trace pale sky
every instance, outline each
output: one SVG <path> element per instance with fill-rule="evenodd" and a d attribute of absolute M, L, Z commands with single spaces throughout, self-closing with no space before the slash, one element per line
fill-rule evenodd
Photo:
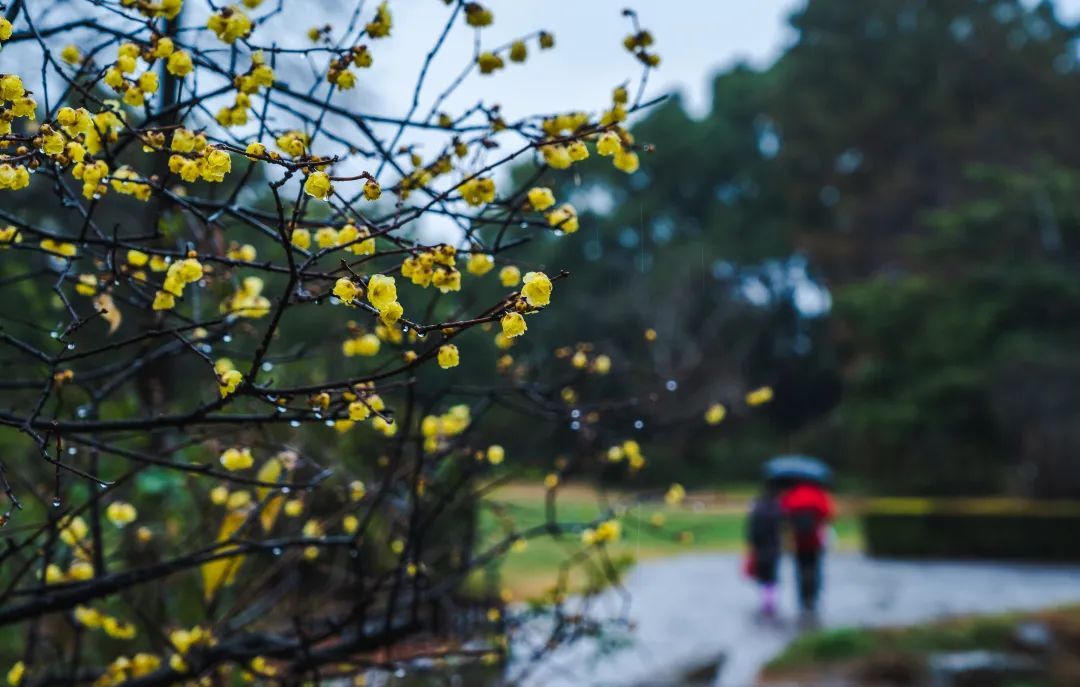
<path fill-rule="evenodd" d="M 524 65 L 511 65 L 492 76 L 471 76 L 451 105 L 462 108 L 482 97 L 488 102 L 500 102 L 509 116 L 571 108 L 594 110 L 606 103 L 612 87 L 639 74 L 637 62 L 621 47 L 621 40 L 629 31 L 629 23 L 620 13 L 625 6 L 635 7 L 644 26 L 653 32 L 663 63 L 650 79 L 649 93 L 681 92 L 692 114 L 701 114 L 708 110 L 708 86 L 712 74 L 743 59 L 760 67 L 769 64 L 794 37 L 786 18 L 804 0 L 484 0 L 495 16 L 494 25 L 480 32 L 483 46 L 496 46 L 540 27 L 555 33 L 558 49 L 541 53 L 530 44 L 530 60 Z M 378 47 L 377 67 L 370 75 L 377 85 L 380 103 L 367 102 L 365 106 L 398 113 L 408 102 L 423 56 L 415 53 L 415 45 L 431 46 L 450 10 L 434 0 L 392 1 L 395 18 L 394 39 Z M 472 54 L 473 32 L 457 30 L 451 36 L 431 74 L 431 82 L 441 87 L 456 75 Z M 1080 22 L 1080 0 L 1058 0 L 1058 16 Z M 324 7 L 340 6 L 341 0 L 319 0 Z"/>

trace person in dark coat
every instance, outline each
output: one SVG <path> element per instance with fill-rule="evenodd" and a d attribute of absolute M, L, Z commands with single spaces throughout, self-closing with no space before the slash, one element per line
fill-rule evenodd
<path fill-rule="evenodd" d="M 782 547 L 781 536 L 783 514 L 776 490 L 772 485 L 766 484 L 759 495 L 752 503 L 747 521 L 747 538 L 749 549 L 747 572 L 759 585 L 761 592 L 761 610 L 764 615 L 771 616 L 776 613 L 776 588 Z"/>
<path fill-rule="evenodd" d="M 825 544 L 827 523 L 833 518 L 835 511 L 832 499 L 823 486 L 811 482 L 800 482 L 784 492 L 779 501 L 784 517 L 791 526 L 794 546 L 800 606 L 805 613 L 815 613 L 822 583 L 822 560 Z"/>

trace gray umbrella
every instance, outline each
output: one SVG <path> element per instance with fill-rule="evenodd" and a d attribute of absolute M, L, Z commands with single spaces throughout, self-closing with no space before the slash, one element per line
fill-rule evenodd
<path fill-rule="evenodd" d="M 763 465 L 763 478 L 768 481 L 780 481 L 784 480 L 803 481 L 810 481 L 825 484 L 830 483 L 832 476 L 832 469 L 822 461 L 813 457 L 802 455 L 783 455 L 772 458 Z"/>

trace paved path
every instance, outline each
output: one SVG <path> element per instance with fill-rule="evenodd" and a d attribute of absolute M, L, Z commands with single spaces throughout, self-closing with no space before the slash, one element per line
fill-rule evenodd
<path fill-rule="evenodd" d="M 703 554 L 646 562 L 633 569 L 624 585 L 630 596 L 629 617 L 636 625 L 631 645 L 598 658 L 596 643 L 588 639 L 552 653 L 526 681 L 527 685 L 561 686 L 610 685 L 658 685 L 683 668 L 726 654 L 727 660 L 720 676 L 719 687 L 746 687 L 753 684 L 762 665 L 781 650 L 795 635 L 795 603 L 790 564 L 783 571 L 781 584 L 783 599 L 780 622 L 767 624 L 756 618 L 754 588 L 740 575 L 740 558 L 734 554 Z M 873 560 L 858 554 L 833 554 L 826 564 L 826 591 L 821 604 L 821 622 L 827 626 L 907 624 L 950 615 L 1031 609 L 1080 601 L 1080 567 L 1004 563 L 910 562 Z M 613 591 L 603 594 L 591 612 L 615 618 L 626 613 L 625 599 Z"/>

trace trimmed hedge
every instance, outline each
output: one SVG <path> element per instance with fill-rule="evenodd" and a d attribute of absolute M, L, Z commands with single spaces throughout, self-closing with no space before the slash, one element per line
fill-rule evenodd
<path fill-rule="evenodd" d="M 1009 499 L 963 500 L 884 499 L 866 504 L 863 511 L 863 534 L 868 553 L 873 556 L 912 557 L 1001 558 L 1039 560 L 1080 560 L 1080 504 L 1069 502 L 1031 502 Z"/>

